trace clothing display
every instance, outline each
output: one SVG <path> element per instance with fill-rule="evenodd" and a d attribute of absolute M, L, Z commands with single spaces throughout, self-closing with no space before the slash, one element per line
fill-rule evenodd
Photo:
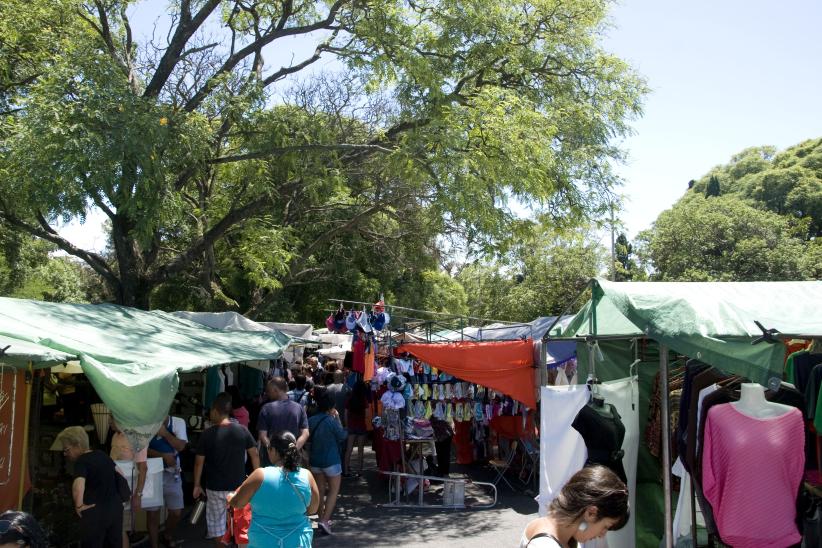
<path fill-rule="evenodd" d="M 804 427 L 800 410 L 792 409 L 780 416 L 761 419 L 748 416 L 731 404 L 714 406 L 707 414 L 703 444 L 702 467 L 702 481 L 705 498 L 712 505 L 719 534 L 723 542 L 738 548 L 751 548 L 764 546 L 785 547 L 795 544 L 801 540 L 796 524 L 796 499 L 804 468 Z"/>

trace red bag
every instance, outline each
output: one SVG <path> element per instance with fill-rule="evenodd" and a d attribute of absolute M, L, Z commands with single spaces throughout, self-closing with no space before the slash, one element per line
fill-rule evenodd
<path fill-rule="evenodd" d="M 241 509 L 237 509 L 229 506 L 226 514 L 227 516 L 226 531 L 221 540 L 222 543 L 228 546 L 248 545 L 248 530 L 250 526 L 252 517 L 252 512 L 250 503 Z"/>

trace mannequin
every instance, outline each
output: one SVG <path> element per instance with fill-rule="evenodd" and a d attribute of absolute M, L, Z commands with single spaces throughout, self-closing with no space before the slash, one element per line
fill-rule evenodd
<path fill-rule="evenodd" d="M 765 399 L 764 387 L 756 383 L 743 383 L 741 386 L 741 396 L 739 401 L 731 404 L 736 410 L 749 417 L 759 419 L 764 419 L 778 417 L 794 409 L 793 407 L 786 405 L 770 402 Z"/>

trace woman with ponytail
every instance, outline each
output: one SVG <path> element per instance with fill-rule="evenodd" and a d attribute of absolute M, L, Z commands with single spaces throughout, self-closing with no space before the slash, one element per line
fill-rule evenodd
<path fill-rule="evenodd" d="M 578 543 L 590 541 L 604 536 L 608 531 L 621 529 L 627 522 L 629 517 L 628 491 L 625 485 L 614 472 L 603 466 L 591 466 L 582 469 L 573 476 L 561 490 L 557 498 L 550 503 L 547 516 L 533 520 L 526 527 L 519 544 L 520 548 L 575 548 Z"/>
<path fill-rule="evenodd" d="M 280 548 L 311 548 L 313 533 L 308 516 L 316 512 L 319 504 L 319 495 L 316 482 L 310 471 L 300 467 L 301 453 L 297 447 L 294 435 L 288 431 L 272 436 L 268 450 L 271 466 L 255 469 L 229 500 L 230 507 L 242 508 L 250 502 L 252 511 L 251 524 L 248 531 L 249 548 L 275 547 Z"/>

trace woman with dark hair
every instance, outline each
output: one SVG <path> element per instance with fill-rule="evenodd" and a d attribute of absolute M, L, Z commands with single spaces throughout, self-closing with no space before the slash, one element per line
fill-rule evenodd
<path fill-rule="evenodd" d="M 330 517 L 334 509 L 340 488 L 342 471 L 341 459 L 339 446 L 346 439 L 347 434 L 339 419 L 339 414 L 335 408 L 335 399 L 324 387 L 316 387 L 315 392 L 315 399 L 317 407 L 317 413 L 309 418 L 310 443 L 309 461 L 312 473 L 316 476 L 320 497 L 320 502 L 318 526 L 322 534 L 331 535 Z"/>
<path fill-rule="evenodd" d="M 348 431 L 347 444 L 345 452 L 344 467 L 345 477 L 352 477 L 350 462 L 355 442 L 358 447 L 359 469 L 360 475 L 363 471 L 364 457 L 364 446 L 368 432 L 366 424 L 366 412 L 369 402 L 370 394 L 370 390 L 367 384 L 362 381 L 357 381 L 353 388 L 349 397 L 346 403 L 346 423 Z"/>
<path fill-rule="evenodd" d="M 274 546 L 280 548 L 308 548 L 312 547 L 313 531 L 308 516 L 317 511 L 319 500 L 317 485 L 310 471 L 300 467 L 301 453 L 296 444 L 296 439 L 292 433 L 285 431 L 271 437 L 268 452 L 272 465 L 254 470 L 229 500 L 229 505 L 234 508 L 242 508 L 250 502 L 252 511 L 252 518 L 248 532 L 249 548 L 261 548 Z"/>
<path fill-rule="evenodd" d="M 602 537 L 609 531 L 619 530 L 627 523 L 629 516 L 628 492 L 626 486 L 612 470 L 599 465 L 584 468 L 575 474 L 561 490 L 558 496 L 549 504 L 547 516 L 533 520 L 526 526 L 519 544 L 520 548 L 574 548 L 579 543 Z"/>
<path fill-rule="evenodd" d="M 48 548 L 48 542 L 44 532 L 33 516 L 25 512 L 11 511 L 6 511 L 0 515 L 0 548 Z"/>

